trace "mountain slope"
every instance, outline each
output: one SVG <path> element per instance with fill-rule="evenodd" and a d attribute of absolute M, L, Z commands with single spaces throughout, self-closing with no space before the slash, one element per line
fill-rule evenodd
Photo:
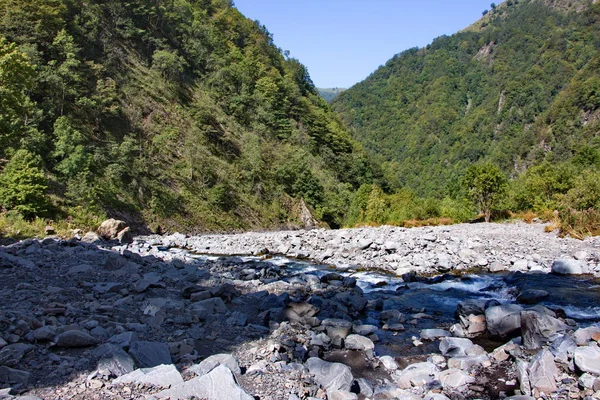
<path fill-rule="evenodd" d="M 318 92 L 323 99 L 327 102 L 330 103 L 342 93 L 348 89 L 340 88 L 317 88 Z"/>
<path fill-rule="evenodd" d="M 0 169 L 17 172 L 15 154 L 26 152 L 47 177 L 52 206 L 40 215 L 53 218 L 69 216 L 81 220 L 108 214 L 143 224 L 190 231 L 270 227 L 297 222 L 303 198 L 319 218 L 334 226 L 340 223 L 353 190 L 370 177 L 370 167 L 365 156 L 327 104 L 318 95 L 305 67 L 294 59 L 284 58 L 266 28 L 246 18 L 227 0 L 180 0 L 173 2 L 150 2 L 143 0 L 92 0 L 84 2 L 69 0 L 0 0 L 0 78 L 9 90 L 0 92 L 3 108 L 0 114 Z M 19 200 L 6 198 L 0 208 L 17 209 Z"/>
<path fill-rule="evenodd" d="M 354 131 L 354 137 L 385 162 L 387 176 L 391 176 L 397 187 L 409 187 L 421 195 L 442 197 L 454 190 L 463 171 L 471 163 L 486 159 L 499 164 L 510 176 L 515 177 L 529 167 L 545 161 L 555 162 L 569 160 L 578 154 L 600 149 L 600 4 L 589 1 L 572 1 L 567 8 L 564 2 L 545 0 L 520 0 L 503 3 L 470 28 L 449 37 L 442 36 L 425 48 L 409 50 L 395 56 L 365 80 L 342 94 L 334 102 L 333 107 Z"/>

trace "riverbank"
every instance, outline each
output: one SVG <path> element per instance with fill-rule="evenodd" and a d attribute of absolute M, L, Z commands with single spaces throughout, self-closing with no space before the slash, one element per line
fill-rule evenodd
<path fill-rule="evenodd" d="M 546 399 L 591 398 L 600 396 L 598 363 L 600 332 L 596 311 L 586 309 L 600 302 L 597 283 L 588 275 L 577 277 L 538 274 L 534 271 L 550 271 L 558 258 L 569 259 L 586 272 L 598 272 L 598 240 L 575 241 L 544 233 L 542 225 L 508 224 L 485 224 L 406 229 L 388 227 L 334 231 L 319 230 L 188 237 L 181 235 L 128 238 L 126 228 L 116 225 L 111 235 L 122 241 L 106 241 L 92 233 L 66 241 L 58 239 L 29 240 L 0 247 L 0 317 L 0 398 L 57 399 L 187 399 L 192 396 L 213 399 L 429 399 L 498 399 L 518 394 Z M 324 264 L 277 256 L 273 253 L 325 260 Z M 487 274 L 495 266 L 515 270 Z M 413 272 L 436 272 L 435 277 L 423 277 Z M 216 257 L 216 253 L 245 256 Z M 462 272 L 441 276 L 440 271 Z M 558 293 L 554 287 L 570 289 Z"/>
<path fill-rule="evenodd" d="M 162 236 L 151 236 L 142 238 L 149 243 L 180 247 L 202 254 L 238 255 L 279 254 L 289 257 L 304 258 L 332 265 L 342 269 L 354 266 L 379 269 L 399 275 L 412 272 L 430 274 L 474 268 L 481 268 L 492 272 L 505 271 L 535 271 L 550 272 L 553 260 L 564 258 L 577 258 L 586 264 L 589 273 L 599 275 L 600 237 L 589 237 L 583 240 L 561 238 L 555 233 L 544 232 L 545 224 L 528 224 L 521 222 L 498 223 L 462 224 L 445 226 L 414 228 L 404 228 L 385 226 L 374 228 L 357 228 L 353 229 L 265 232 L 254 232 L 226 235 L 206 235 L 189 237 L 181 234 Z"/>

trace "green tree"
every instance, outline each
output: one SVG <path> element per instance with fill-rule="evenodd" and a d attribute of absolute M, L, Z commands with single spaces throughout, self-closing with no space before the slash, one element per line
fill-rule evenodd
<path fill-rule="evenodd" d="M 501 171 L 498 166 L 490 163 L 474 164 L 467 168 L 462 178 L 461 182 L 469 197 L 477 207 L 484 213 L 486 222 L 490 222 L 492 208 L 496 205 L 498 200 L 506 191 L 508 184 L 506 176 Z"/>
<path fill-rule="evenodd" d="M 22 134 L 27 124 L 27 118 L 33 104 L 25 92 L 31 87 L 34 73 L 34 69 L 25 54 L 19 51 L 16 44 L 7 42 L 6 39 L 0 37 L 0 157 L 4 156 L 5 149 L 13 145 L 15 140 Z"/>
<path fill-rule="evenodd" d="M 22 149 L 16 152 L 6 166 L 0 175 L 0 206 L 7 210 L 15 210 L 22 214 L 25 218 L 31 218 L 47 211 L 49 204 L 46 194 L 48 188 L 47 181 L 41 166 L 42 162 L 40 157 L 26 150 Z"/>

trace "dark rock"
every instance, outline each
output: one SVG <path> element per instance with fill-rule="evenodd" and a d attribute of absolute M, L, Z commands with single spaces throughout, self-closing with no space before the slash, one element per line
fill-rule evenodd
<path fill-rule="evenodd" d="M 17 343 L 6 346 L 0 350 L 0 365 L 4 365 L 9 367 L 13 367 L 17 366 L 26 353 L 31 351 L 35 348 L 31 345 L 21 343 Z"/>
<path fill-rule="evenodd" d="M 74 348 L 93 346 L 99 343 L 97 339 L 82 331 L 76 330 L 70 330 L 72 331 L 67 331 L 57 336 L 55 340 L 55 344 L 57 347 Z"/>
<path fill-rule="evenodd" d="M 106 344 L 95 349 L 92 353 L 95 357 L 99 358 L 98 365 L 96 370 L 102 375 L 112 377 L 119 377 L 123 375 L 128 374 L 134 371 L 134 360 L 119 346 L 111 344 Z"/>
<path fill-rule="evenodd" d="M 536 304 L 548 297 L 549 297 L 550 293 L 544 290 L 529 289 L 524 291 L 517 296 L 517 301 L 522 304 Z"/>
<path fill-rule="evenodd" d="M 137 367 L 154 367 L 163 364 L 172 364 L 171 356 L 167 344 L 160 342 L 136 341 L 130 345 L 129 353 L 136 363 Z"/>

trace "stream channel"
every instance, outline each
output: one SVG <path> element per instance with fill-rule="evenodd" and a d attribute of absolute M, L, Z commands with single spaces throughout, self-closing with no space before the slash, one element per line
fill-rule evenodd
<path fill-rule="evenodd" d="M 333 272 L 356 279 L 358 287 L 362 289 L 366 301 L 384 303 L 384 309 L 395 308 L 406 315 L 405 330 L 399 332 L 380 329 L 376 332 L 380 339 L 375 348 L 377 354 L 410 359 L 418 359 L 437 352 L 438 341 L 418 341 L 421 329 L 447 329 L 457 322 L 455 312 L 459 303 L 471 299 L 496 302 L 500 304 L 517 303 L 517 296 L 527 290 L 544 290 L 550 293 L 548 297 L 535 303 L 553 309 L 560 317 L 572 319 L 581 328 L 600 321 L 600 281 L 590 276 L 561 276 L 543 273 L 524 273 L 518 272 L 445 274 L 432 277 L 413 276 L 407 283 L 401 277 L 374 270 L 369 271 L 348 269 L 342 270 L 305 260 L 292 259 L 281 256 L 266 257 L 248 256 L 220 256 L 190 253 L 182 249 L 170 248 L 169 252 L 182 253 L 197 260 L 200 265 L 206 262 L 240 263 L 240 268 L 260 269 L 274 267 L 279 271 L 279 277 L 271 281 L 283 280 L 289 282 L 302 275 L 314 275 L 320 278 Z M 365 311 L 361 323 L 381 326 L 378 310 Z M 505 342 L 494 342 L 484 335 L 472 340 L 490 351 Z"/>

